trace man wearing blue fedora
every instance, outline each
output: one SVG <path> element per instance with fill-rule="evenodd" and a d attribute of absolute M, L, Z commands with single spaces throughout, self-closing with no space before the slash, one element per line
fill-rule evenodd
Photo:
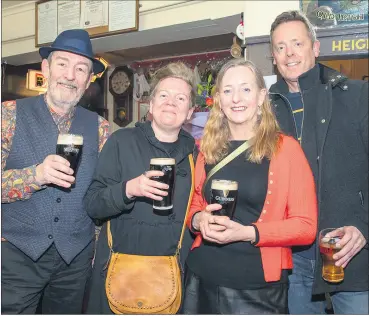
<path fill-rule="evenodd" d="M 43 59 L 41 66 L 43 74 L 47 80 L 47 92 L 40 96 L 4 102 L 2 106 L 2 239 L 1 245 L 2 259 L 1 301 L 2 313 L 14 313 L 34 314 L 42 296 L 42 313 L 51 314 L 81 314 L 86 282 L 90 275 L 92 258 L 94 254 L 94 224 L 83 208 L 82 199 L 91 181 L 98 155 L 108 136 L 109 125 L 107 120 L 77 105 L 90 83 L 92 76 L 105 70 L 103 64 L 94 58 L 91 42 L 88 34 L 85 30 L 75 29 L 62 32 L 50 47 L 43 47 L 38 51 Z M 68 161 L 55 153 L 58 136 L 65 133 L 83 135 L 83 148 L 78 170 L 75 175 Z"/>

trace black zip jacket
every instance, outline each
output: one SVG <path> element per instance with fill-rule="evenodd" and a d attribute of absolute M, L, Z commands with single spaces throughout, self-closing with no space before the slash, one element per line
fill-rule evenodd
<path fill-rule="evenodd" d="M 186 131 L 180 130 L 177 146 L 172 152 L 168 152 L 156 138 L 151 127 L 151 122 L 137 123 L 135 128 L 121 129 L 112 134 L 104 146 L 99 158 L 93 180 L 84 198 L 84 204 L 88 214 L 94 219 L 103 220 L 111 219 L 111 229 L 113 240 L 113 251 L 122 253 L 142 255 L 174 255 L 178 244 L 190 193 L 191 183 L 191 174 L 188 156 L 194 149 L 194 139 Z M 125 194 L 126 181 L 137 177 L 149 169 L 150 158 L 169 157 L 176 159 L 176 174 L 173 212 L 169 215 L 160 216 L 153 212 L 153 201 L 147 198 L 139 197 L 133 200 L 128 200 Z M 106 224 L 103 224 L 98 241 L 92 277 L 90 284 L 88 307 L 88 313 L 111 313 L 107 300 L 105 290 L 105 282 L 107 269 L 104 269 L 109 258 L 109 251 L 106 232 Z M 182 268 L 193 240 L 189 230 L 185 229 L 180 258 Z"/>
<path fill-rule="evenodd" d="M 304 112 L 301 145 L 309 162 L 315 177 L 319 209 L 318 231 L 325 228 L 348 226 L 357 226 L 368 242 L 368 82 L 359 80 L 350 80 L 342 74 L 321 64 L 316 64 L 314 68 L 299 77 L 298 81 L 303 100 Z M 313 294 L 338 291 L 367 291 L 369 270 L 368 259 L 368 249 L 366 245 L 349 263 L 345 270 L 345 280 L 339 284 L 330 284 L 324 281 L 321 276 L 322 261 L 317 247 Z M 285 96 L 289 92 L 285 80 L 280 80 L 270 88 L 270 94 L 279 123 L 284 132 L 297 138 L 291 106 Z"/>

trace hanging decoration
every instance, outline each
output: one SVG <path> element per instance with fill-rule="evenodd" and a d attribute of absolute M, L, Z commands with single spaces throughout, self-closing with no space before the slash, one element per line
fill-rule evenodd
<path fill-rule="evenodd" d="M 198 67 L 199 66 L 195 65 L 194 70 L 195 83 L 197 86 L 200 82 L 201 84 L 201 79 Z"/>
<path fill-rule="evenodd" d="M 197 90 L 196 105 L 195 112 L 209 112 L 213 103 L 213 97 L 215 88 L 214 84 L 213 75 L 210 73 L 207 78 L 205 82 L 200 82 L 202 83 L 197 84 Z"/>
<path fill-rule="evenodd" d="M 244 41 L 245 37 L 244 36 L 244 28 L 243 13 L 241 13 L 241 20 L 239 24 L 236 29 L 236 34 L 239 39 L 243 41 Z"/>
<path fill-rule="evenodd" d="M 143 73 L 139 74 L 135 73 L 133 79 L 134 84 L 133 91 L 133 97 L 136 101 L 140 101 L 145 93 L 148 94 L 149 94 L 150 90 L 150 87 Z"/>
<path fill-rule="evenodd" d="M 236 29 L 236 34 L 237 36 L 242 42 L 240 46 L 241 50 L 241 56 L 243 56 L 246 61 L 248 57 L 247 54 L 247 48 L 245 34 L 244 26 L 244 22 L 243 13 L 241 13 L 241 19 L 239 24 Z"/>
<path fill-rule="evenodd" d="M 142 102 L 146 102 L 149 92 L 147 83 L 147 91 L 140 86 L 146 84 L 139 81 L 144 78 L 146 83 L 150 81 L 158 69 L 172 62 L 182 62 L 194 70 L 196 89 L 197 94 L 195 99 L 194 112 L 192 118 L 184 124 L 183 128 L 195 138 L 200 138 L 211 108 L 213 104 L 213 99 L 214 87 L 216 76 L 223 64 L 232 58 L 229 50 L 219 51 L 188 55 L 142 61 L 131 64 L 130 68 L 134 71 L 137 76 L 134 80 L 135 86 L 137 77 L 139 88 L 134 87 L 134 97 L 136 101 Z M 142 121 L 151 120 L 151 114 L 147 113 L 139 119 Z"/>
<path fill-rule="evenodd" d="M 230 52 L 232 56 L 232 57 L 236 58 L 240 58 L 242 55 L 242 49 L 240 45 L 239 45 L 237 41 L 237 37 L 235 35 L 233 39 L 233 44 L 232 44 Z"/>
<path fill-rule="evenodd" d="M 157 70 L 162 67 L 169 63 L 176 62 L 182 62 L 194 70 L 197 83 L 204 82 L 206 81 L 210 72 L 214 73 L 220 69 L 223 64 L 231 58 L 229 50 L 223 50 L 221 51 L 211 52 L 196 54 L 178 56 L 165 58 L 161 58 L 141 61 L 132 63 L 130 66 L 133 71 L 138 74 L 143 74 L 148 83 L 149 82 Z"/>

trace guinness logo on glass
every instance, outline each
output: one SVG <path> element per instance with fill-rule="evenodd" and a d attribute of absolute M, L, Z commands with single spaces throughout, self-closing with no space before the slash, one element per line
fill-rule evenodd
<path fill-rule="evenodd" d="M 76 176 L 76 172 L 80 162 L 82 153 L 83 145 L 83 135 L 67 134 L 59 134 L 58 137 L 56 149 L 56 154 L 64 158 L 69 161 L 71 167 L 74 171 L 74 176 Z"/>
<path fill-rule="evenodd" d="M 211 204 L 216 203 L 222 205 L 222 209 L 218 211 L 213 212 L 213 215 L 217 215 L 226 216 L 232 218 L 235 208 L 237 199 L 238 185 L 237 181 L 223 180 L 212 180 L 211 191 Z"/>

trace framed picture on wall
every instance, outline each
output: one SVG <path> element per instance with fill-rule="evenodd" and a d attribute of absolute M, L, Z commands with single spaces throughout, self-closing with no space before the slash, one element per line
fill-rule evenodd
<path fill-rule="evenodd" d="M 138 122 L 142 122 L 146 121 L 148 113 L 149 113 L 149 102 L 138 102 Z"/>

